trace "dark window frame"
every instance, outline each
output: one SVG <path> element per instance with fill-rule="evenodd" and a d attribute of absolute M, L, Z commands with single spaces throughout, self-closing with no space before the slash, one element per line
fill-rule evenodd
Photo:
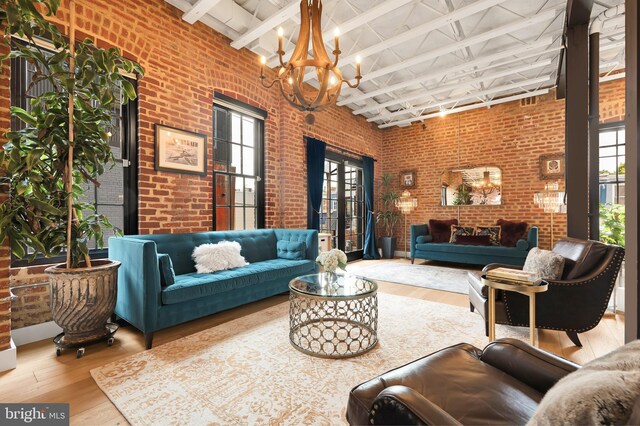
<path fill-rule="evenodd" d="M 625 122 L 621 121 L 622 122 L 616 122 L 601 124 L 599 127 L 599 133 L 601 134 L 608 131 L 616 131 L 616 143 L 612 145 L 605 145 L 599 144 L 598 149 L 615 147 L 616 151 L 615 155 L 600 156 L 598 153 L 598 160 L 600 166 L 600 160 L 604 158 L 616 158 L 616 163 L 615 174 L 616 178 L 615 181 L 601 181 L 598 173 L 598 175 L 598 192 L 600 192 L 601 185 L 617 185 L 616 195 L 617 199 L 615 204 L 619 204 L 620 192 L 620 185 L 625 184 L 626 180 L 620 180 L 619 169 L 618 171 L 619 164 L 618 164 L 620 157 L 625 157 L 625 164 L 626 162 L 626 140 L 619 141 L 618 135 L 620 130 L 625 130 Z M 625 147 L 625 154 L 620 154 L 620 147 Z M 598 172 L 601 169 L 598 166 Z"/>
<path fill-rule="evenodd" d="M 124 178 L 123 199 L 124 219 L 122 232 L 126 235 L 138 234 L 138 136 L 139 132 L 138 113 L 138 97 L 122 106 L 122 118 L 123 123 L 122 134 L 122 162 L 127 161 L 127 165 L 123 165 Z M 18 58 L 11 58 L 11 92 L 10 97 L 11 105 L 26 108 L 28 100 L 26 96 L 17 95 L 26 89 L 26 60 Z M 39 255 L 31 261 L 27 258 L 19 259 L 11 253 L 11 268 L 17 268 L 62 263 L 66 261 L 66 254 L 49 258 Z M 90 259 L 106 259 L 108 255 L 108 248 L 90 250 Z M 17 128 L 17 118 L 11 117 L 11 129 Z M 137 91 L 138 87 L 137 80 L 129 79 Z M 18 40 L 14 42 L 22 42 Z"/>
<path fill-rule="evenodd" d="M 337 247 L 345 252 L 347 232 L 346 225 L 346 214 L 347 210 L 346 205 L 347 202 L 345 189 L 346 177 L 345 169 L 347 165 L 363 170 L 363 161 L 359 159 L 342 154 L 327 150 L 325 157 L 325 161 L 329 161 L 337 165 L 337 174 L 338 196 L 337 200 L 331 199 L 331 203 L 337 202 L 337 215 L 338 222 L 335 236 L 332 235 L 332 248 L 335 244 L 333 239 L 336 239 Z M 364 248 L 351 251 L 346 254 L 349 261 L 357 260 L 362 258 L 364 253 Z M 362 225 L 361 233 L 356 234 L 351 231 L 350 236 L 361 234 L 363 245 L 366 234 L 367 216 L 363 210 Z M 364 190 L 363 188 L 362 201 L 358 201 L 365 210 Z M 327 212 L 327 220 L 331 220 L 330 212 Z M 362 189 L 364 186 L 364 179 L 362 183 Z M 328 199 L 323 198 L 323 203 Z M 325 182 L 327 177 L 325 173 Z M 328 192 L 329 197 L 332 195 Z"/>
<path fill-rule="evenodd" d="M 256 198 L 255 202 L 256 222 L 256 229 L 264 229 L 266 225 L 266 201 L 265 178 L 265 120 L 267 116 L 266 111 L 217 92 L 214 92 L 214 98 L 212 110 L 213 140 L 213 150 L 212 187 L 213 195 L 212 230 L 216 231 L 217 221 L 217 201 L 216 190 L 217 175 L 228 176 L 230 186 L 232 177 L 256 179 Z M 254 175 L 246 175 L 242 169 L 238 172 L 231 172 L 227 170 L 215 170 L 216 157 L 215 152 L 219 141 L 229 144 L 229 150 L 233 144 L 244 147 L 242 135 L 240 144 L 232 142 L 230 133 L 232 114 L 240 115 L 241 123 L 244 117 L 255 119 L 254 162 Z M 216 108 L 226 111 L 227 120 L 226 125 L 229 136 L 225 138 L 218 137 L 216 126 Z M 241 208 L 246 212 L 243 216 L 245 221 L 243 225 L 246 230 L 246 214 L 247 206 L 244 200 L 242 204 L 228 205 L 230 214 L 237 208 Z M 236 190 L 229 186 L 229 191 Z M 242 156 L 241 162 L 245 160 Z M 241 124 L 241 133 L 243 128 Z"/>

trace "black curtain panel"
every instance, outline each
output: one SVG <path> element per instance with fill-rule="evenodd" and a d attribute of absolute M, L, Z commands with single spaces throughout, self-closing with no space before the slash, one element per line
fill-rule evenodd
<path fill-rule="evenodd" d="M 363 156 L 363 173 L 365 196 L 366 218 L 366 226 L 364 246 L 363 259 L 379 259 L 380 256 L 376 247 L 374 207 L 374 161 L 372 157 Z"/>
<path fill-rule="evenodd" d="M 305 137 L 307 157 L 308 204 L 308 217 L 307 221 L 309 229 L 314 229 L 319 230 L 320 226 L 320 220 L 319 216 L 322 200 L 322 195 L 324 176 L 324 165 L 326 150 L 326 143 L 310 137 Z"/>

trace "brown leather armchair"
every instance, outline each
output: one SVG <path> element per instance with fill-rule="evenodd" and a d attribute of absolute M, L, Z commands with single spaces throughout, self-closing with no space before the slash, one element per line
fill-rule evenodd
<path fill-rule="evenodd" d="M 589 240 L 565 239 L 557 242 L 552 250 L 566 258 L 562 279 L 557 281 L 549 281 L 549 290 L 536 296 L 536 328 L 565 331 L 576 346 L 582 346 L 578 334 L 589 330 L 597 326 L 606 311 L 625 253 L 622 247 Z M 496 322 L 500 324 L 529 327 L 528 300 L 527 296 L 513 292 L 498 291 L 496 302 Z M 488 336 L 488 289 L 481 283 L 480 276 L 488 270 L 502 266 L 518 268 L 510 265 L 490 264 L 485 267 L 482 272 L 474 271 L 468 273 L 470 307 L 471 311 L 477 310 L 484 319 Z"/>
<path fill-rule="evenodd" d="M 376 424 L 397 425 L 525 424 L 533 415 L 545 393 L 560 379 L 579 368 L 576 364 L 533 347 L 516 339 L 503 339 L 490 343 L 483 351 L 468 344 L 458 344 L 412 362 L 355 387 L 350 393 L 346 415 L 348 422 L 352 425 Z"/>

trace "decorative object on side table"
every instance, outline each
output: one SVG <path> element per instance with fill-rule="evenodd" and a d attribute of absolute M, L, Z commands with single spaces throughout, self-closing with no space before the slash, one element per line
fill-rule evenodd
<path fill-rule="evenodd" d="M 0 168 L 7 171 L 10 196 L 0 207 L 0 221 L 7 226 L 0 227 L 0 241 L 10 235 L 12 254 L 18 258 L 42 256 L 50 259 L 66 252 L 66 263 L 46 268 L 51 284 L 51 300 L 53 319 L 65 332 L 54 339 L 57 354 L 68 347 L 76 347 L 78 358 L 84 354 L 84 345 L 102 340 L 112 343 L 116 325 L 108 323 L 116 298 L 116 272 L 121 263 L 107 260 L 91 262 L 88 243 L 96 242 L 99 248 L 103 248 L 103 230 L 114 228 L 104 215 L 97 215 L 93 205 L 81 201 L 87 183 L 98 185 L 97 180 L 113 157 L 110 146 L 112 115 L 117 102 L 126 102 L 136 97 L 135 87 L 122 73 L 143 75 L 143 70 L 138 64 L 123 57 L 117 48 L 100 49 L 89 39 L 76 42 L 75 0 L 69 2 L 69 38 L 54 24 L 60 1 L 42 0 L 38 9 L 30 2 L 5 2 L 1 13 L 5 20 L 4 39 L 11 51 L 10 57 L 22 57 L 37 68 L 31 88 L 47 82 L 45 93 L 31 95 L 29 111 L 14 106 L 10 109 L 12 117 L 22 122 L 22 129 L 5 134 L 8 140 L 0 157 Z M 44 55 L 34 34 L 46 35 L 57 49 L 54 55 Z M 18 35 L 26 43 L 13 43 L 12 35 Z"/>
<path fill-rule="evenodd" d="M 565 192 L 559 190 L 559 186 L 558 182 L 544 184 L 546 185 L 544 191 L 540 192 L 534 194 L 534 202 L 547 213 L 551 214 L 550 246 L 550 248 L 553 248 L 554 242 L 554 213 L 563 213 L 566 204 L 565 199 L 566 195 Z"/>
<path fill-rule="evenodd" d="M 404 234 L 405 248 L 405 259 L 408 258 L 407 253 L 407 244 L 408 240 L 407 235 L 407 217 L 417 206 L 417 198 L 411 196 L 410 192 L 406 189 L 399 198 L 395 202 L 396 206 L 404 216 L 404 220 L 405 230 Z"/>
<path fill-rule="evenodd" d="M 546 155 L 540 156 L 539 160 L 540 174 L 540 179 L 544 180 L 548 180 L 565 179 L 565 157 L 563 153 L 559 153 L 557 154 Z"/>
<path fill-rule="evenodd" d="M 380 197 L 382 205 L 382 209 L 376 213 L 376 223 L 381 223 L 383 226 L 383 232 L 380 238 L 380 246 L 382 250 L 382 257 L 388 259 L 393 258 L 395 250 L 397 238 L 393 236 L 394 229 L 399 219 L 399 213 L 395 210 L 395 205 L 398 195 L 392 188 L 392 183 L 393 179 L 392 175 L 385 173 L 382 177 L 381 183 L 382 191 Z"/>
<path fill-rule="evenodd" d="M 159 124 L 155 124 L 155 169 L 161 171 L 166 171 L 178 173 L 194 174 L 203 176 L 207 174 L 207 163 L 206 159 L 207 147 L 207 139 L 206 135 L 196 133 L 174 128 Z"/>
<path fill-rule="evenodd" d="M 400 187 L 403 189 L 412 189 L 416 187 L 417 183 L 417 170 L 407 170 L 400 173 Z"/>
<path fill-rule="evenodd" d="M 365 278 L 348 275 L 337 275 L 331 285 L 327 285 L 326 273 L 302 276 L 294 279 L 289 283 L 290 295 L 290 342 L 296 349 L 306 354 L 323 358 L 346 358 L 360 355 L 373 349 L 377 343 L 378 306 L 377 299 L 377 282 Z"/>

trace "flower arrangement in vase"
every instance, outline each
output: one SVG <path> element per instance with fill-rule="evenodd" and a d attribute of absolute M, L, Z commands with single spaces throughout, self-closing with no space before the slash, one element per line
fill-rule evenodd
<path fill-rule="evenodd" d="M 316 262 L 322 267 L 325 273 L 335 274 L 337 268 L 344 270 L 346 270 L 347 261 L 347 257 L 345 253 L 341 250 L 337 249 L 331 249 L 333 250 L 323 252 L 316 258 Z"/>

